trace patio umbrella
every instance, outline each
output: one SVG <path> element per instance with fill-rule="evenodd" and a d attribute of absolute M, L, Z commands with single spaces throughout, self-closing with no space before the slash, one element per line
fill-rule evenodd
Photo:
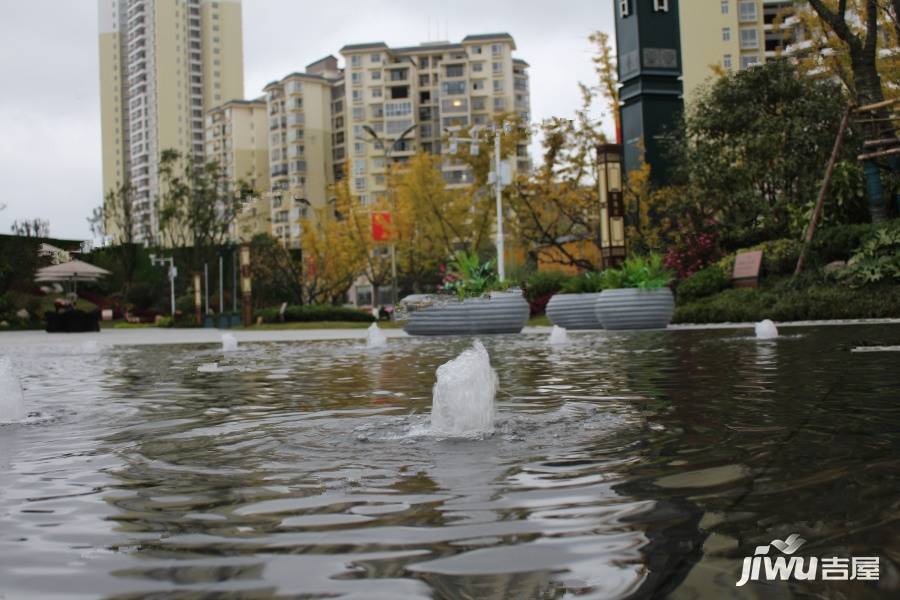
<path fill-rule="evenodd" d="M 71 260 L 71 261 L 56 265 L 45 267 L 38 270 L 35 279 L 36 282 L 73 282 L 74 289 L 77 293 L 77 281 L 90 282 L 96 281 L 100 278 L 110 274 L 110 272 L 104 269 L 79 260 Z"/>

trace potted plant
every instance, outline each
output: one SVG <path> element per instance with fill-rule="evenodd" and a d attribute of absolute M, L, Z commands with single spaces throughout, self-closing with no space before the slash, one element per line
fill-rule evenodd
<path fill-rule="evenodd" d="M 442 290 L 451 294 L 409 296 L 401 301 L 400 315 L 405 314 L 406 322 L 404 329 L 410 335 L 453 335 L 503 333 L 519 333 L 526 323 L 529 315 L 529 306 L 519 290 L 507 290 L 505 285 L 496 278 L 493 261 L 482 263 L 477 255 L 458 252 L 453 263 L 453 268 L 444 278 Z"/>
<path fill-rule="evenodd" d="M 612 330 L 665 328 L 671 320 L 674 310 L 674 298 L 668 286 L 673 276 L 672 272 L 663 266 L 661 255 L 652 254 L 648 257 L 634 257 L 625 261 L 619 268 L 605 270 L 602 275 L 603 290 L 598 297 L 595 308 L 597 317 L 604 328 Z"/>
<path fill-rule="evenodd" d="M 603 288 L 603 276 L 596 272 L 585 272 L 566 281 L 560 291 L 553 295 L 547 305 L 546 312 L 548 318 L 552 324 L 568 329 L 598 329 L 602 328 L 595 309 L 597 301 Z"/>

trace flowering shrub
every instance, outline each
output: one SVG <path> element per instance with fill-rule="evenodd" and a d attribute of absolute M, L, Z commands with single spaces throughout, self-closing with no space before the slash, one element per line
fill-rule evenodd
<path fill-rule="evenodd" d="M 691 234 L 683 236 L 680 243 L 676 246 L 669 248 L 663 261 L 665 266 L 675 271 L 679 280 L 692 276 L 696 272 L 719 259 L 720 253 L 715 235 L 711 233 L 701 233 L 699 234 Z"/>

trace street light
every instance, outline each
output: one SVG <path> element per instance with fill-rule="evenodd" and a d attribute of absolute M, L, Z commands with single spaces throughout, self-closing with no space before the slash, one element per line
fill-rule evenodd
<path fill-rule="evenodd" d="M 386 166 L 389 170 L 390 163 L 393 153 L 400 143 L 405 139 L 407 135 L 414 131 L 418 125 L 414 118 L 413 124 L 402 132 L 397 138 L 389 147 L 385 147 L 383 140 L 379 137 L 376 131 L 368 125 L 362 125 L 363 129 L 373 138 L 369 140 L 355 138 L 366 143 L 371 141 L 381 145 L 384 155 Z M 396 255 L 395 246 L 395 241 L 392 239 L 390 247 L 391 253 L 392 285 L 392 305 L 396 308 L 398 300 Z M 393 208 L 393 199 L 390 200 Z M 377 297 L 373 300 L 377 303 Z"/>
<path fill-rule="evenodd" d="M 497 217 L 497 232 L 496 239 L 498 274 L 500 281 L 505 280 L 505 263 L 502 202 L 502 187 L 511 183 L 512 172 L 503 168 L 501 152 L 501 137 L 503 133 L 508 133 L 512 131 L 512 124 L 504 121 L 501 126 L 492 125 L 485 130 L 494 134 L 495 166 L 493 174 L 493 181 L 489 180 L 489 184 L 494 182 Z M 457 127 L 444 129 L 450 134 L 449 150 L 452 155 L 458 152 L 458 142 L 470 142 L 470 155 L 477 156 L 479 153 L 479 146 L 480 140 L 478 136 L 479 127 L 475 126 L 471 129 L 473 137 L 469 138 L 464 138 L 453 135 L 460 129 Z"/>
<path fill-rule="evenodd" d="M 158 257 L 154 254 L 150 254 L 151 263 L 156 266 L 163 266 L 167 264 L 169 265 L 168 272 L 168 276 L 170 284 L 170 294 L 171 314 L 174 319 L 175 313 L 175 299 L 174 282 L 177 275 L 177 269 L 174 265 L 174 259 L 172 256 L 166 257 Z"/>

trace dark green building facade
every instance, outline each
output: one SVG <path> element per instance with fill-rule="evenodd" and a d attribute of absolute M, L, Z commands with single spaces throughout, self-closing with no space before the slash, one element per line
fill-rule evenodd
<path fill-rule="evenodd" d="M 684 109 L 683 96 L 678 0 L 613 0 L 615 20 L 618 72 L 620 87 L 622 141 L 624 149 L 624 166 L 626 173 L 640 167 L 641 155 L 651 167 L 651 179 L 656 185 L 667 182 L 667 166 L 663 151 L 662 136 L 674 127 Z"/>

